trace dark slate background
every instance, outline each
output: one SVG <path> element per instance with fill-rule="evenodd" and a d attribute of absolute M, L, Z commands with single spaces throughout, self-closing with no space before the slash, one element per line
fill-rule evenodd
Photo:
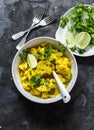
<path fill-rule="evenodd" d="M 21 39 L 14 41 L 11 38 L 12 34 L 19 32 L 19 31 L 27 29 L 31 25 L 33 17 L 34 17 L 35 11 L 38 7 L 42 7 L 45 8 L 46 12 L 46 16 L 54 13 L 57 17 L 57 21 L 54 23 L 50 25 L 45 27 L 41 27 L 32 31 L 29 36 L 27 40 L 31 39 L 36 37 L 43 36 L 55 37 L 55 33 L 58 27 L 59 23 L 59 19 L 61 15 L 65 13 L 68 9 L 72 7 L 78 2 L 84 3 L 87 4 L 93 4 L 94 0 L 77 0 L 79 1 L 71 0 L 0 0 L 0 130 L 94 130 L 94 56 L 93 56 L 86 58 L 76 57 L 78 65 L 79 72 L 77 81 L 71 93 L 72 98 L 69 104 L 63 104 L 62 100 L 55 103 L 49 104 L 38 104 L 30 101 L 26 99 L 19 93 L 14 84 L 12 77 L 11 70 L 11 66 L 13 58 L 17 51 L 16 46 Z"/>

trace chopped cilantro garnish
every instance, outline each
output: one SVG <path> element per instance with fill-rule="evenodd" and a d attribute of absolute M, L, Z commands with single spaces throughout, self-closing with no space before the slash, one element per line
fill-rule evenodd
<path fill-rule="evenodd" d="M 19 54 L 21 61 L 25 61 L 27 58 L 28 53 L 30 52 L 31 48 L 26 48 L 28 49 L 24 49 L 22 53 Z"/>
<path fill-rule="evenodd" d="M 30 80 L 31 85 L 34 87 L 38 87 L 40 84 L 41 76 L 37 74 L 33 76 L 32 76 Z"/>
<path fill-rule="evenodd" d="M 37 52 L 36 55 L 37 59 L 41 59 L 42 55 L 42 53 L 41 52 Z"/>
<path fill-rule="evenodd" d="M 59 42 L 58 43 L 58 48 L 60 52 L 65 52 L 66 51 L 66 47 L 61 44 L 63 43 Z"/>
<path fill-rule="evenodd" d="M 48 44 L 45 48 L 45 56 L 48 56 L 46 57 L 50 56 L 53 49 L 52 45 Z"/>
<path fill-rule="evenodd" d="M 54 64 L 56 63 L 56 59 L 47 59 Z"/>

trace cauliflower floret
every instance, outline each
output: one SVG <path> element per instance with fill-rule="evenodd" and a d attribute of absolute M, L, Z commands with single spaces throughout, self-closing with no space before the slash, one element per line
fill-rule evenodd
<path fill-rule="evenodd" d="M 47 99 L 48 97 L 48 93 L 46 92 L 42 92 L 41 94 L 41 98 Z"/>
<path fill-rule="evenodd" d="M 31 48 L 31 49 L 30 53 L 34 55 L 36 55 L 37 51 L 37 48 Z"/>
<path fill-rule="evenodd" d="M 28 79 L 28 81 L 31 77 L 32 71 L 32 69 L 30 68 L 24 72 L 24 74 Z"/>
<path fill-rule="evenodd" d="M 62 58 L 63 54 L 62 52 L 59 52 L 55 53 L 51 53 L 50 58 L 51 59 L 55 59 L 57 61 L 61 56 Z"/>
<path fill-rule="evenodd" d="M 46 86 L 44 85 L 42 85 L 36 89 L 40 92 L 48 92 L 48 90 Z"/>
<path fill-rule="evenodd" d="M 71 72 L 71 69 L 67 67 L 66 66 L 61 64 L 62 65 L 56 65 L 56 72 L 62 75 L 66 75 Z"/>
<path fill-rule="evenodd" d="M 62 75 L 58 74 L 58 76 L 62 82 L 64 84 L 66 81 L 65 77 L 64 79 Z"/>
<path fill-rule="evenodd" d="M 23 82 L 22 83 L 25 90 L 29 91 L 31 88 L 28 82 L 25 81 Z"/>
<path fill-rule="evenodd" d="M 52 62 L 46 61 L 41 61 L 37 64 L 37 68 L 36 66 L 38 73 L 38 74 L 43 75 L 44 74 L 48 74 L 49 75 L 53 72 L 54 68 L 54 64 L 50 63 Z"/>
<path fill-rule="evenodd" d="M 24 77 L 20 77 L 20 78 L 22 82 L 28 79 L 27 78 L 26 76 L 22 76 Z"/>
<path fill-rule="evenodd" d="M 66 74 L 71 73 L 71 67 L 70 66 L 71 64 L 68 58 L 64 57 L 63 58 L 59 58 L 56 62 L 56 72 L 60 74 L 64 74 L 62 75 Z"/>
<path fill-rule="evenodd" d="M 44 48 L 41 48 L 39 45 L 38 49 L 38 53 L 39 51 L 43 56 L 44 54 Z"/>
<path fill-rule="evenodd" d="M 32 94 L 36 96 L 40 96 L 41 93 L 35 88 L 34 88 L 29 92 Z"/>
<path fill-rule="evenodd" d="M 19 69 L 23 71 L 27 69 L 28 67 L 28 66 L 27 62 L 24 62 L 19 64 Z"/>

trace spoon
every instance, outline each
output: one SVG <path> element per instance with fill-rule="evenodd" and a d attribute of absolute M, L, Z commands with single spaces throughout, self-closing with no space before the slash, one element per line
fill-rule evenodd
<path fill-rule="evenodd" d="M 68 103 L 70 101 L 71 97 L 70 95 L 64 86 L 64 85 L 60 79 L 59 78 L 56 72 L 54 71 L 53 70 L 53 75 L 56 81 L 60 91 L 62 98 L 64 102 L 64 103 Z"/>

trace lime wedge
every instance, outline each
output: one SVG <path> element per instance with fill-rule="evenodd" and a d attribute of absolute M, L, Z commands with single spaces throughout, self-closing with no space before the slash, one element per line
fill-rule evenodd
<path fill-rule="evenodd" d="M 27 62 L 30 68 L 35 68 L 37 65 L 37 60 L 35 56 L 31 54 L 28 54 L 27 57 Z"/>
<path fill-rule="evenodd" d="M 91 38 L 89 34 L 90 33 L 85 32 L 81 32 L 77 34 L 74 41 L 78 48 L 83 49 L 84 49 L 89 45 Z"/>
<path fill-rule="evenodd" d="M 73 33 L 72 33 L 68 31 L 69 32 L 67 32 L 65 37 L 66 41 L 68 47 L 71 48 L 75 46 L 74 40 L 74 36 Z"/>

